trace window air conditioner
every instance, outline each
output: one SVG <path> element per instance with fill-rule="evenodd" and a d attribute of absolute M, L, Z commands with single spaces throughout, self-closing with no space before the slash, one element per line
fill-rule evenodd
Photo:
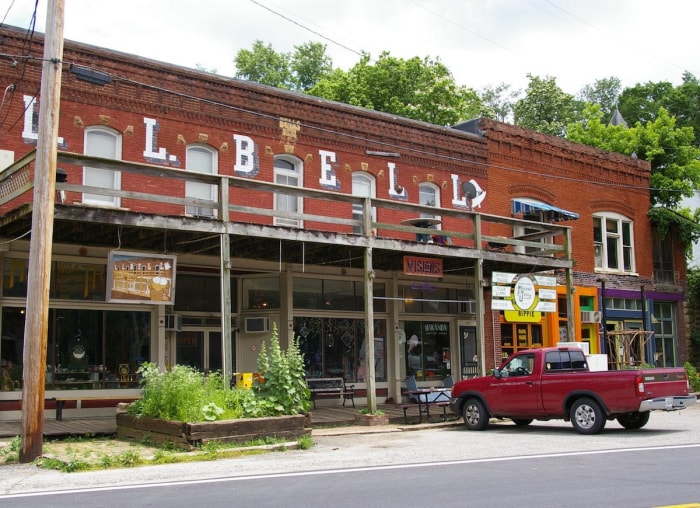
<path fill-rule="evenodd" d="M 270 329 L 270 321 L 269 317 L 249 317 L 245 318 L 244 325 L 244 331 L 247 333 L 259 333 L 268 332 Z"/>
<path fill-rule="evenodd" d="M 474 301 L 461 301 L 463 302 L 459 302 L 459 313 L 462 314 L 469 314 L 471 315 L 476 314 L 476 302 Z"/>
<path fill-rule="evenodd" d="M 597 311 L 581 311 L 581 321 L 584 323 L 599 323 L 601 320 L 601 313 Z"/>
<path fill-rule="evenodd" d="M 182 331 L 182 316 L 178 314 L 165 314 L 165 331 Z"/>

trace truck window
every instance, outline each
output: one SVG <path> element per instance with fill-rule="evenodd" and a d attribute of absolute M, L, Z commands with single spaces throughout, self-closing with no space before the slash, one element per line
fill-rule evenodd
<path fill-rule="evenodd" d="M 545 360 L 545 371 L 570 370 L 577 370 L 586 369 L 586 363 L 585 356 L 582 351 L 575 351 L 562 350 L 558 351 L 550 351 L 546 353 Z"/>
<path fill-rule="evenodd" d="M 506 364 L 502 367 L 501 372 L 504 377 L 515 376 L 525 376 L 529 375 L 533 372 L 535 355 L 531 353 L 527 354 L 521 354 L 514 357 Z"/>

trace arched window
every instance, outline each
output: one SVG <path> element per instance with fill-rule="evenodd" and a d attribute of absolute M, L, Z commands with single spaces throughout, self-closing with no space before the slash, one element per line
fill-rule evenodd
<path fill-rule="evenodd" d="M 376 186 L 374 177 L 368 173 L 362 172 L 354 172 L 352 178 L 352 192 L 353 196 L 374 198 L 376 195 Z M 363 206 L 360 204 L 353 204 L 353 220 L 362 220 L 363 216 Z M 360 226 L 353 226 L 353 233 L 358 234 L 362 234 L 364 229 Z M 372 211 L 372 218 L 376 219 L 376 210 L 373 206 Z"/>
<path fill-rule="evenodd" d="M 207 146 L 194 144 L 187 147 L 186 156 L 186 170 L 199 173 L 211 174 L 213 175 L 218 173 L 218 161 L 217 152 Z M 217 187 L 211 184 L 187 181 L 185 192 L 186 197 L 217 201 Z M 216 217 L 216 209 L 202 206 L 186 206 L 186 214 L 201 217 Z"/>
<path fill-rule="evenodd" d="M 102 127 L 88 127 L 85 131 L 84 153 L 87 155 L 117 160 L 121 160 L 121 134 L 114 130 Z M 121 186 L 121 172 L 117 171 L 85 166 L 83 170 L 83 185 L 112 190 L 119 190 Z M 82 199 L 84 203 L 116 207 L 120 206 L 121 202 L 119 197 L 84 193 Z"/>
<path fill-rule="evenodd" d="M 275 156 L 274 165 L 274 183 L 297 187 L 302 186 L 303 178 L 303 166 L 301 161 L 294 157 L 283 155 Z M 296 217 L 283 216 L 286 214 L 298 214 L 303 213 L 303 202 L 301 197 L 280 193 L 275 194 L 274 204 L 276 212 L 281 212 L 279 216 L 274 216 L 274 224 L 277 225 L 293 227 L 303 227 L 302 220 Z"/>
<path fill-rule="evenodd" d="M 593 228 L 595 263 L 596 271 L 604 271 L 624 273 L 635 272 L 634 238 L 633 231 L 633 221 L 620 214 L 612 212 L 600 212 L 593 215 Z"/>
<path fill-rule="evenodd" d="M 419 185 L 419 204 L 434 207 L 441 207 L 440 196 L 440 190 L 438 186 L 432 183 L 424 182 Z M 441 222 L 441 216 L 429 213 L 421 212 L 420 217 L 422 218 L 435 219 L 437 224 L 431 226 L 431 229 L 441 229 L 440 220 Z"/>

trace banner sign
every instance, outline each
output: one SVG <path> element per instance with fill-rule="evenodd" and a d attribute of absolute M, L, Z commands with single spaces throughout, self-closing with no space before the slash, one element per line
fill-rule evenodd
<path fill-rule="evenodd" d="M 492 292 L 491 309 L 496 310 L 503 310 L 506 321 L 531 322 L 541 321 L 541 312 L 557 312 L 556 277 L 533 275 L 522 275 L 500 272 L 493 272 L 492 277 Z"/>
<path fill-rule="evenodd" d="M 120 251 L 110 251 L 108 259 L 107 301 L 117 303 L 142 303 L 151 304 L 174 305 L 176 261 L 176 256 Z"/>
<path fill-rule="evenodd" d="M 403 261 L 403 268 L 404 274 L 431 277 L 443 277 L 443 264 L 442 259 L 415 257 L 411 256 L 404 256 Z"/>

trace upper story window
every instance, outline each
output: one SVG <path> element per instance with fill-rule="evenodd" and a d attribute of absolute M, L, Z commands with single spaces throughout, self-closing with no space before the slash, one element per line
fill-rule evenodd
<path fill-rule="evenodd" d="M 274 162 L 274 179 L 275 183 L 296 187 L 301 187 L 303 180 L 303 167 L 301 161 L 295 157 L 285 156 L 276 156 Z M 278 192 L 275 195 L 274 205 L 277 212 L 281 212 L 289 214 L 298 214 L 303 213 L 303 202 L 301 197 L 286 194 Z M 276 225 L 295 227 L 302 227 L 302 223 L 301 219 L 293 217 L 277 216 L 273 218 Z"/>
<path fill-rule="evenodd" d="M 654 280 L 658 283 L 675 284 L 676 280 L 674 267 L 673 250 L 673 244 L 669 235 L 663 238 L 659 237 L 659 234 L 654 234 L 653 254 Z"/>
<path fill-rule="evenodd" d="M 376 194 L 376 190 L 374 177 L 372 175 L 362 172 L 354 172 L 352 178 L 352 192 L 353 196 L 374 198 Z M 352 208 L 354 220 L 362 220 L 363 216 L 363 206 L 360 204 L 353 204 Z M 362 234 L 364 229 L 360 226 L 353 226 L 353 234 Z M 376 210 L 373 206 L 372 211 L 372 219 L 376 219 Z"/>
<path fill-rule="evenodd" d="M 121 135 L 116 131 L 102 127 L 90 127 L 85 130 L 85 154 L 98 157 L 116 160 L 121 160 Z M 117 171 L 85 166 L 83 170 L 83 185 L 110 190 L 121 190 L 121 172 Z M 86 203 L 104 206 L 117 207 L 121 205 L 120 197 L 97 194 L 84 193 L 82 200 Z"/>
<path fill-rule="evenodd" d="M 200 145 L 191 145 L 187 147 L 186 156 L 186 170 L 189 171 L 208 174 L 217 174 L 218 160 L 216 151 L 206 146 Z M 185 195 L 189 198 L 198 198 L 210 201 L 217 201 L 217 188 L 215 185 L 198 182 L 186 181 Z M 203 206 L 186 206 L 186 214 L 201 217 L 215 217 L 217 209 Z"/>
<path fill-rule="evenodd" d="M 595 265 L 596 270 L 613 272 L 630 273 L 635 271 L 634 254 L 633 222 L 620 214 L 609 212 L 596 214 L 593 218 L 594 227 L 593 231 L 594 241 Z"/>

